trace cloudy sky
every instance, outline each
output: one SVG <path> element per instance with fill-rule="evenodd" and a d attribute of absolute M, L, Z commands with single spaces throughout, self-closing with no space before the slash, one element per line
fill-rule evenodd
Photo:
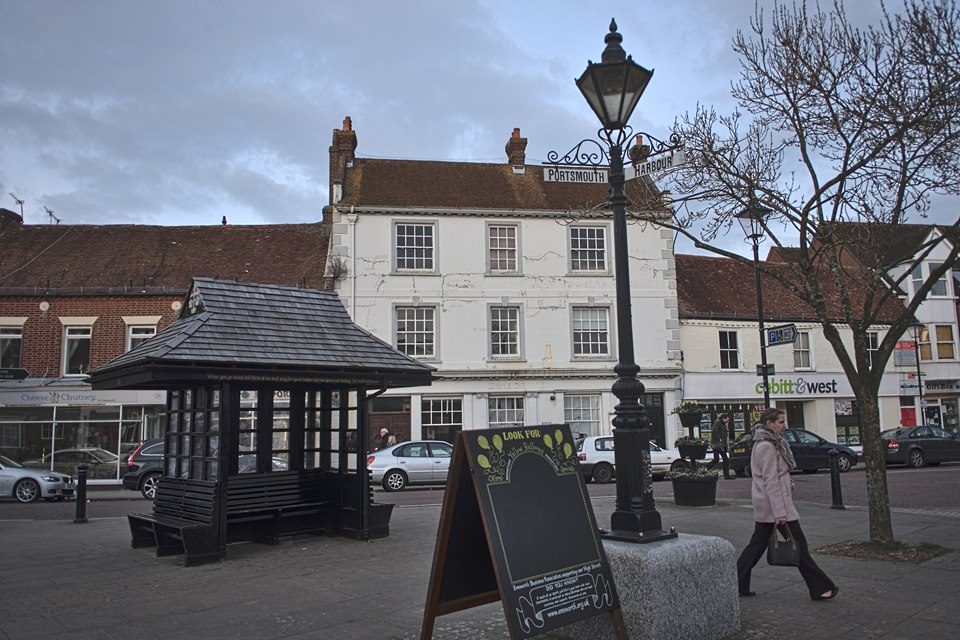
<path fill-rule="evenodd" d="M 739 28 L 746 28 L 755 0 L 604 1 L 431 0 L 334 2 L 321 0 L 226 1 L 202 0 L 33 1 L 0 0 L 4 26 L 0 49 L 0 206 L 18 210 L 9 191 L 23 199 L 27 223 L 47 223 L 46 205 L 65 223 L 217 224 L 224 214 L 233 224 L 316 221 L 328 199 L 328 148 L 333 130 L 349 114 L 359 137 L 359 156 L 502 162 L 505 142 L 515 126 L 528 138 L 527 163 L 542 162 L 550 150 L 564 151 L 597 130 L 597 123 L 573 83 L 589 59 L 598 61 L 610 16 L 616 16 L 627 52 L 656 73 L 635 114 L 633 128 L 665 136 L 676 115 L 702 102 L 729 110 L 729 86 L 738 69 L 729 43 Z M 877 18 L 878 0 L 847 0 L 849 12 L 868 21 Z M 935 215 L 955 220 L 957 210 L 946 206 Z"/>

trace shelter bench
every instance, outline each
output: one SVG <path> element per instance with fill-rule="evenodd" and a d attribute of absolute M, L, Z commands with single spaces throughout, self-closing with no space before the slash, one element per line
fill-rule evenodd
<path fill-rule="evenodd" d="M 331 481 L 319 471 L 285 471 L 232 476 L 228 478 L 226 495 L 227 541 L 250 540 L 278 545 L 281 536 L 309 533 L 316 534 L 332 531 L 335 524 L 328 516 L 336 513 L 337 503 L 329 498 Z"/>
<path fill-rule="evenodd" d="M 216 481 L 164 477 L 158 484 L 152 513 L 129 514 L 128 519 L 132 538 L 131 545 L 135 548 L 156 546 L 156 555 L 160 557 L 184 553 L 186 566 L 218 561 L 222 556 L 219 549 L 218 519 L 216 506 L 218 487 Z"/>

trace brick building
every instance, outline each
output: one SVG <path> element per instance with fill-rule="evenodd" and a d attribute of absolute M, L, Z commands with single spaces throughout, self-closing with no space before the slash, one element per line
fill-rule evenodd
<path fill-rule="evenodd" d="M 249 226 L 24 225 L 16 213 L 0 209 L 0 369 L 6 379 L 0 379 L 0 453 L 16 460 L 47 459 L 58 450 L 98 447 L 120 455 L 132 444 L 157 434 L 166 394 L 159 392 L 94 392 L 86 381 L 86 372 L 108 362 L 177 319 L 192 277 L 203 276 L 249 282 L 324 288 L 324 269 L 329 233 L 326 223 Z M 101 471 L 102 481 L 116 481 L 123 469 Z"/>

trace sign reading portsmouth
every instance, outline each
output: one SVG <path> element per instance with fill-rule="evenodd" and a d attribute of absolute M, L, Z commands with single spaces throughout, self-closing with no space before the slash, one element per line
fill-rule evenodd
<path fill-rule="evenodd" d="M 592 184 L 606 184 L 608 181 L 608 170 L 605 168 L 601 168 L 570 166 L 544 166 L 544 182 L 558 182 Z"/>

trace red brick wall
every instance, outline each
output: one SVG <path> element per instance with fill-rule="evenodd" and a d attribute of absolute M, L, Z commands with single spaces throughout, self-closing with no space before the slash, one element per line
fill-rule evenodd
<path fill-rule="evenodd" d="M 123 321 L 122 316 L 162 316 L 157 326 L 158 332 L 175 320 L 181 312 L 172 310 L 171 304 L 182 301 L 181 295 L 148 296 L 99 296 L 7 296 L 0 298 L 0 317 L 28 317 L 22 331 L 21 366 L 29 371 L 31 377 L 58 377 L 61 372 L 63 326 L 58 317 L 98 316 L 92 328 L 91 349 L 91 369 L 104 365 L 126 350 L 126 326 Z M 45 301 L 51 305 L 48 311 L 42 312 L 39 305 Z"/>

